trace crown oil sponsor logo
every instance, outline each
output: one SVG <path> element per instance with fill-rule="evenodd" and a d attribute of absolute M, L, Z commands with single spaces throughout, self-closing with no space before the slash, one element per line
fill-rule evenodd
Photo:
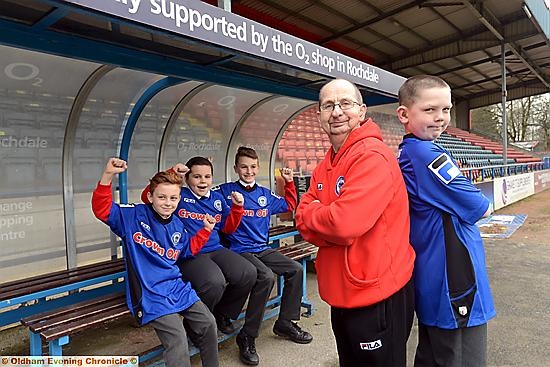
<path fill-rule="evenodd" d="M 255 211 L 254 210 L 246 209 L 245 208 L 243 215 L 243 216 L 252 217 L 256 216 L 257 217 L 267 217 L 269 212 L 268 209 L 259 209 Z"/>
<path fill-rule="evenodd" d="M 180 251 L 170 248 L 167 250 L 160 246 L 157 242 L 147 238 L 141 232 L 137 232 L 133 234 L 133 239 L 136 244 L 143 245 L 148 248 L 157 253 L 158 255 L 163 256 L 171 260 L 175 260 L 179 257 Z"/>
<path fill-rule="evenodd" d="M 181 218 L 189 219 L 203 220 L 205 216 L 205 213 L 198 213 L 189 211 L 185 209 L 180 209 L 178 212 L 178 216 Z M 221 214 L 217 214 L 213 216 L 218 224 L 222 220 L 222 215 Z"/>

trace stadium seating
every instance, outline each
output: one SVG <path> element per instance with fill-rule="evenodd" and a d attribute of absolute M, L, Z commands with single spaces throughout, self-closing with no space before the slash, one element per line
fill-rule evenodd
<path fill-rule="evenodd" d="M 330 142 L 319 126 L 314 106 L 298 115 L 286 129 L 278 146 L 277 158 L 285 165 L 292 168 L 302 175 L 310 175 L 319 162 L 324 158 L 326 152 L 330 147 Z M 503 164 L 503 149 L 500 143 L 485 138 L 454 127 L 450 127 L 435 141 L 448 150 L 462 168 L 484 168 Z M 372 112 L 369 114 L 380 127 L 384 141 L 397 155 L 399 145 L 405 132 L 402 125 L 395 116 L 384 113 Z M 528 163 L 541 163 L 540 159 L 529 155 L 516 149 L 509 147 L 507 153 L 507 164 Z M 476 177 L 481 173 L 475 170 L 471 174 Z"/>
<path fill-rule="evenodd" d="M 500 143 L 472 133 L 450 126 L 446 129 L 447 134 L 442 135 L 443 139 L 438 139 L 444 146 L 448 143 L 454 144 L 451 149 L 457 148 L 462 150 L 451 154 L 464 154 L 464 164 L 478 164 L 487 159 L 487 165 L 495 165 L 503 163 L 503 147 Z M 538 163 L 542 160 L 526 153 L 509 146 L 507 150 L 507 163 Z M 472 154 L 473 150 L 476 153 Z"/>

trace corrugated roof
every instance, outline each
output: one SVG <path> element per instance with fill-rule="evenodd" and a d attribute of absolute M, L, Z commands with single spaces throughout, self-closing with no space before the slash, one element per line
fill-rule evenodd
<path fill-rule="evenodd" d="M 535 26 L 522 8 L 523 0 L 450 1 L 392 0 L 345 0 L 341 1 L 247 0 L 238 3 L 282 20 L 280 12 L 288 12 L 287 22 L 303 30 L 312 31 L 321 28 L 319 35 L 321 45 L 328 47 L 338 44 L 374 58 L 373 64 L 406 77 L 420 73 L 434 73 L 446 79 L 454 89 L 455 97 L 466 99 L 476 98 L 478 94 L 493 91 L 499 95 L 501 49 L 499 37 L 505 36 L 507 53 L 508 89 L 523 88 L 526 84 L 539 86 L 538 91 L 550 90 L 550 42 Z M 523 89 L 526 93 L 534 89 Z M 294 14 L 302 8 L 301 14 Z"/>

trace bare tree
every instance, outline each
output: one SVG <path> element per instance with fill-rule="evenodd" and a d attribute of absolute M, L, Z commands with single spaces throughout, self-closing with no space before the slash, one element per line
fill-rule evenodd
<path fill-rule="evenodd" d="M 500 115 L 496 109 L 495 105 L 478 108 L 472 111 L 471 116 L 471 127 L 473 131 L 477 132 L 497 140 L 499 139 L 501 129 L 500 128 L 501 124 Z"/>
<path fill-rule="evenodd" d="M 537 141 L 547 149 L 550 149 L 550 94 L 548 94 L 527 97 L 520 99 L 507 102 L 506 106 L 507 128 L 507 137 L 509 141 L 514 142 L 527 141 Z M 502 136 L 502 107 L 501 103 L 481 108 L 472 111 L 472 129 L 497 139 Z"/>
<path fill-rule="evenodd" d="M 542 150 L 550 150 L 550 94 L 540 95 L 535 105 L 534 103 L 533 110 L 533 118 L 536 131 L 537 139 L 542 146 Z"/>

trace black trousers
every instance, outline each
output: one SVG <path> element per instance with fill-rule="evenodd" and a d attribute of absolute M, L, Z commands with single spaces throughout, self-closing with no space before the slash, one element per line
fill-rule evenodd
<path fill-rule="evenodd" d="M 340 367 L 405 367 L 407 358 L 406 344 L 412 327 L 414 312 L 414 292 L 412 279 L 403 288 L 388 298 L 375 304 L 365 307 L 348 309 L 331 307 L 331 322 L 336 341 Z"/>
<path fill-rule="evenodd" d="M 199 254 L 193 258 L 183 260 L 178 263 L 183 279 L 189 281 L 201 300 L 212 313 L 228 316 L 233 319 L 237 318 L 257 278 L 255 267 L 236 253 L 226 248 L 222 248 L 212 252 Z"/>
<path fill-rule="evenodd" d="M 284 284 L 279 315 L 279 319 L 284 320 L 299 320 L 300 316 L 302 289 L 302 276 L 303 272 L 301 264 L 272 249 L 268 249 L 258 253 L 241 253 L 242 257 L 246 259 L 256 267 L 257 273 L 256 283 L 252 289 L 246 311 L 245 322 L 243 326 L 243 331 L 247 334 L 253 337 L 258 337 L 259 329 L 264 315 L 266 302 L 268 301 L 275 282 L 274 273 L 283 276 L 284 280 Z"/>

